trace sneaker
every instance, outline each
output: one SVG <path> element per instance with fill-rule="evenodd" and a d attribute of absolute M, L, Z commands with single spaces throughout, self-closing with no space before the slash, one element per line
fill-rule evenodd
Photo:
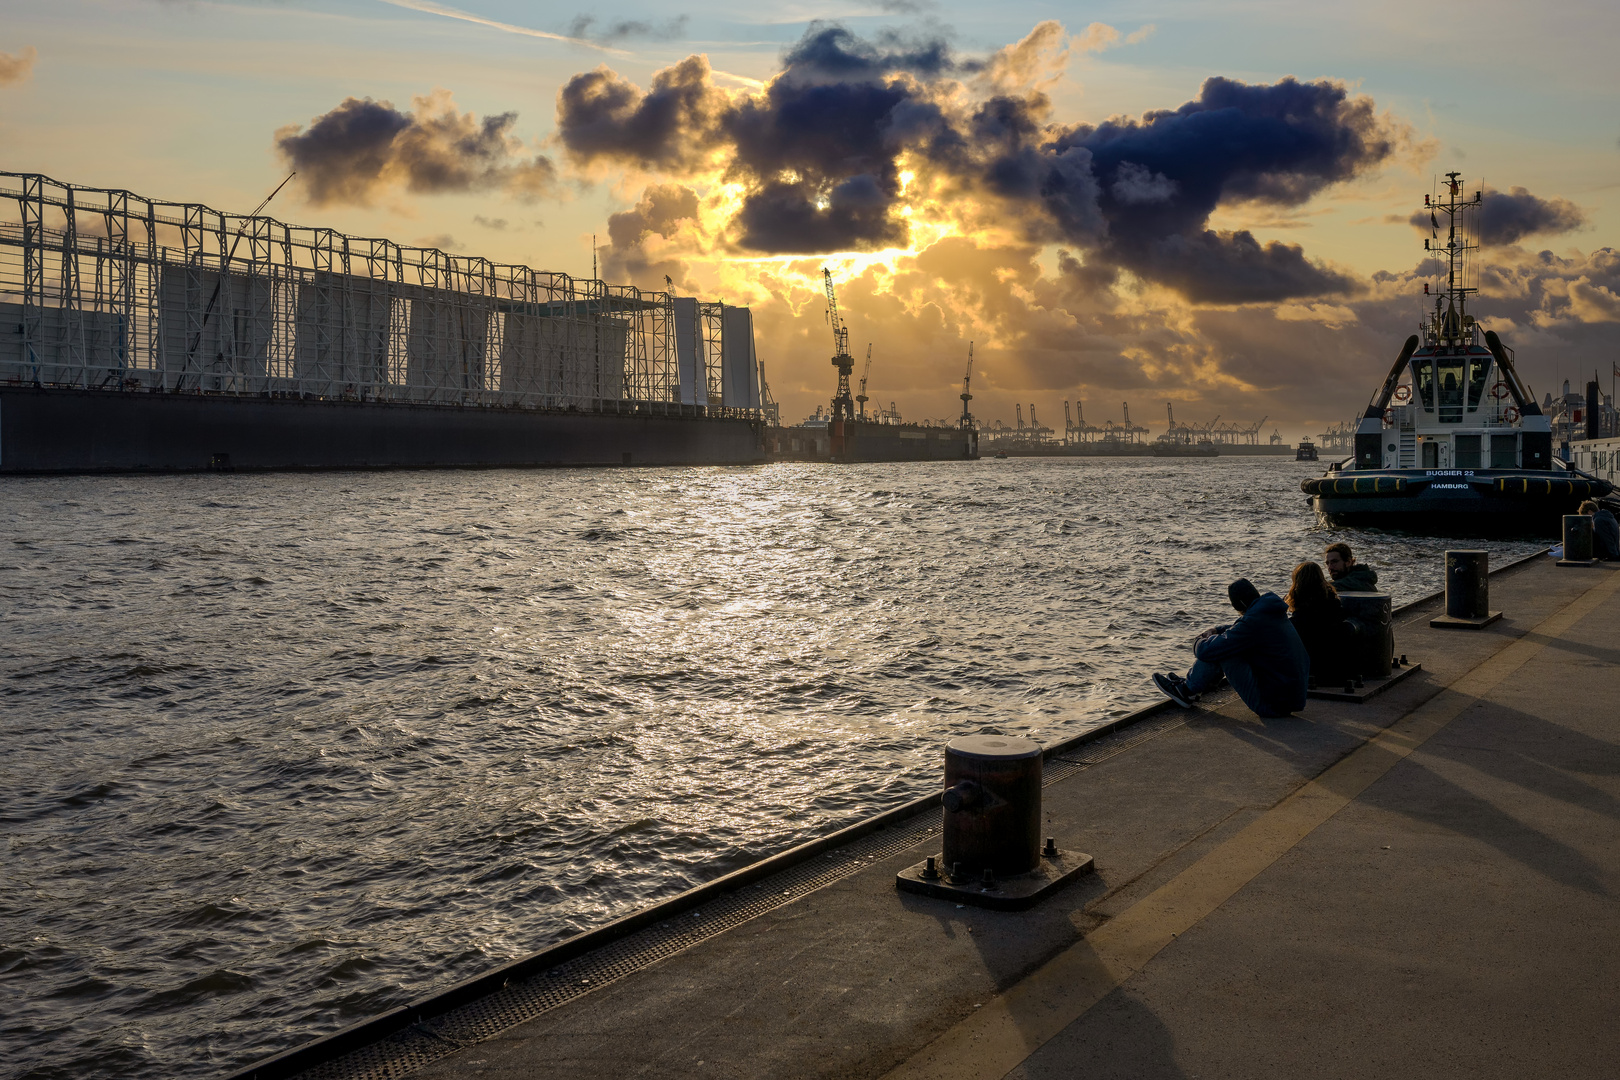
<path fill-rule="evenodd" d="M 1182 677 L 1173 673 L 1165 674 L 1155 673 L 1152 678 L 1157 687 L 1176 704 L 1185 709 L 1192 709 L 1199 696 L 1193 692 Z"/>

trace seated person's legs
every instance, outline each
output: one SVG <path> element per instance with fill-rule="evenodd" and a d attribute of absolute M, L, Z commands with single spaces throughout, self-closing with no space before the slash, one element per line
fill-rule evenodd
<path fill-rule="evenodd" d="M 1227 680 L 1243 702 L 1253 711 L 1260 714 L 1263 703 L 1251 666 L 1247 661 L 1239 659 L 1231 659 L 1223 662 L 1219 667 Z"/>
<path fill-rule="evenodd" d="M 1258 682 L 1249 663 L 1243 660 L 1225 660 L 1220 666 L 1230 685 L 1249 709 L 1261 718 L 1274 718 L 1291 714 L 1278 712 L 1266 701 Z"/>
<path fill-rule="evenodd" d="M 1198 695 L 1217 688 L 1221 684 L 1223 677 L 1222 665 L 1196 659 L 1185 679 L 1188 689 Z"/>

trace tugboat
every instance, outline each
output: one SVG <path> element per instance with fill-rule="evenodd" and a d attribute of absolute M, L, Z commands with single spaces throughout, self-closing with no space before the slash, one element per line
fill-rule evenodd
<path fill-rule="evenodd" d="M 1465 305 L 1478 288 L 1467 286 L 1464 276 L 1472 268 L 1466 223 L 1483 202 L 1482 190 L 1467 198 L 1457 172 L 1449 172 L 1442 196 L 1424 198 L 1434 232 L 1424 248 L 1446 266 L 1446 278 L 1434 293 L 1426 283 L 1423 292 L 1434 297 L 1433 312 L 1426 311 L 1418 333 L 1408 338 L 1390 371 L 1356 425 L 1353 458 L 1331 464 L 1327 475 L 1301 482 L 1319 519 L 1334 526 L 1371 526 L 1439 536 L 1556 536 L 1564 514 L 1574 513 L 1582 500 L 1609 495 L 1613 485 L 1554 460 L 1550 423 L 1515 372 L 1512 352 L 1493 330 L 1483 330 Z M 1438 244 L 1441 212 L 1447 215 L 1445 245 Z"/>
<path fill-rule="evenodd" d="M 1307 435 L 1296 447 L 1296 461 L 1317 461 L 1319 458 L 1317 446 Z"/>

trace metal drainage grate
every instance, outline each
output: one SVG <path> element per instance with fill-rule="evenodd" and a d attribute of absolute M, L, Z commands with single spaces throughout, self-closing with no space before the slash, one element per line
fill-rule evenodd
<path fill-rule="evenodd" d="M 486 1040 L 514 1026 L 650 966 L 681 951 L 859 872 L 870 864 L 917 847 L 943 828 L 936 814 L 921 813 L 913 820 L 874 833 L 767 878 L 643 929 L 519 983 L 510 983 L 495 993 L 419 1023 L 365 1047 L 306 1070 L 298 1080 L 397 1080 L 428 1064 Z M 1046 760 L 1042 786 L 1048 786 L 1187 723 L 1185 714 L 1147 720 L 1081 746 L 1063 757 Z"/>

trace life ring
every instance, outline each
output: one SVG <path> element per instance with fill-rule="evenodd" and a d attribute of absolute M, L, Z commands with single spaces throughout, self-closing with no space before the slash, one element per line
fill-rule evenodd
<path fill-rule="evenodd" d="M 1511 390 L 1507 383 L 1499 381 L 1492 388 L 1490 393 L 1492 398 L 1498 401 L 1503 400 L 1510 396 Z"/>
<path fill-rule="evenodd" d="M 1503 417 L 1504 421 L 1510 424 L 1516 423 L 1520 420 L 1521 414 L 1520 410 L 1515 406 L 1508 406 L 1503 412 Z"/>
<path fill-rule="evenodd" d="M 1399 403 L 1404 403 L 1410 400 L 1412 393 L 1411 385 L 1403 384 L 1394 389 L 1394 400 Z"/>
<path fill-rule="evenodd" d="M 1386 426 L 1394 426 L 1396 422 L 1396 416 L 1394 408 L 1390 407 L 1385 409 L 1383 415 L 1383 421 Z"/>

